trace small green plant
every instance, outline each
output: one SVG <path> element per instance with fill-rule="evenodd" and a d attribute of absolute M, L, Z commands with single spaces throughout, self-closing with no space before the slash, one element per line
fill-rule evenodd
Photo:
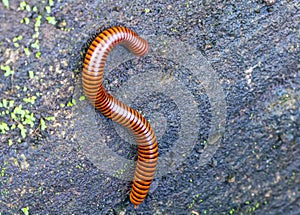
<path fill-rule="evenodd" d="M 7 0 L 2 0 L 3 5 L 8 9 L 9 9 L 9 1 Z"/>
<path fill-rule="evenodd" d="M 30 56 L 30 52 L 28 47 L 24 47 L 24 49 L 23 49 L 25 54 L 27 57 Z"/>
<path fill-rule="evenodd" d="M 47 20 L 49 24 L 55 25 L 56 24 L 56 20 L 55 17 L 49 16 L 45 18 L 47 19 L 45 20 Z"/>
<path fill-rule="evenodd" d="M 36 40 L 35 42 L 31 44 L 31 47 L 35 49 L 39 49 L 38 50 L 40 49 L 39 44 L 39 40 Z"/>
<path fill-rule="evenodd" d="M 8 141 L 8 145 L 11 146 L 13 145 L 13 142 L 10 138 Z"/>
<path fill-rule="evenodd" d="M 79 101 L 81 101 L 85 100 L 85 96 L 81 95 L 83 96 L 80 96 Z"/>
<path fill-rule="evenodd" d="M 20 11 L 27 10 L 29 13 L 31 10 L 30 5 L 27 4 L 26 1 L 24 1 L 20 2 L 20 4 L 18 10 L 22 10 Z"/>
<path fill-rule="evenodd" d="M 13 40 L 14 45 L 17 49 L 19 46 L 18 40 L 19 41 L 21 41 L 23 37 L 21 36 L 23 35 L 20 35 L 13 38 Z"/>
<path fill-rule="evenodd" d="M 73 99 L 70 100 L 72 101 L 68 101 L 67 106 L 69 107 L 73 107 L 71 106 L 76 105 L 76 101 L 73 97 Z"/>
<path fill-rule="evenodd" d="M 29 215 L 29 207 L 25 207 L 20 210 L 22 211 L 24 215 Z"/>
<path fill-rule="evenodd" d="M 4 76 L 6 77 L 10 75 L 14 74 L 14 72 L 15 71 L 11 70 L 10 66 L 6 65 L 6 66 L 1 65 L 0 68 L 1 70 L 5 71 Z"/>
<path fill-rule="evenodd" d="M 28 71 L 28 77 L 31 79 L 35 78 L 34 77 L 34 72 L 32 71 Z"/>
<path fill-rule="evenodd" d="M 234 214 L 235 210 L 236 209 L 230 209 L 229 213 L 230 215 Z"/>
<path fill-rule="evenodd" d="M 47 13 L 50 14 L 51 12 L 51 7 L 50 6 L 46 6 L 45 8 Z"/>
<path fill-rule="evenodd" d="M 47 127 L 45 122 L 42 117 L 40 120 L 40 127 L 43 132 Z"/>
<path fill-rule="evenodd" d="M 0 132 L 1 134 L 5 134 L 7 132 L 5 131 L 9 131 L 9 129 L 8 125 L 4 122 L 0 121 Z"/>
<path fill-rule="evenodd" d="M 41 130 L 44 131 L 47 127 L 45 120 L 48 121 L 54 121 L 55 119 L 56 118 L 52 116 L 48 116 L 48 117 L 43 118 L 45 119 L 41 118 L 40 121 L 40 125 L 39 125 Z"/>
<path fill-rule="evenodd" d="M 54 121 L 55 119 L 55 117 L 51 116 L 49 116 L 44 118 L 48 121 Z"/>
<path fill-rule="evenodd" d="M 18 124 L 17 128 L 18 127 L 19 128 L 21 136 L 22 136 L 23 139 L 24 137 L 25 139 L 27 130 L 22 124 Z"/>
<path fill-rule="evenodd" d="M 3 107 L 7 107 L 6 108 L 5 114 L 10 114 L 10 116 L 13 121 L 12 125 L 11 125 L 10 129 L 13 130 L 16 128 L 18 128 L 23 139 L 24 138 L 26 137 L 27 130 L 25 126 L 25 125 L 29 125 L 32 128 L 34 125 L 35 119 L 34 114 L 27 110 L 22 109 L 22 105 L 20 105 L 16 106 L 11 112 L 11 106 L 12 108 L 14 102 L 10 101 L 9 102 L 7 106 L 7 100 L 6 102 L 2 100 L 1 104 L 2 104 Z M 9 131 L 9 126 L 5 123 L 1 123 L 3 129 L 1 129 L 1 132 L 6 133 L 4 132 Z M 8 130 L 7 128 L 8 126 Z"/>
<path fill-rule="evenodd" d="M 24 17 L 20 22 L 21 24 L 25 23 L 27 26 L 30 22 L 30 21 L 28 17 Z"/>
<path fill-rule="evenodd" d="M 1 177 L 5 176 L 5 172 L 7 163 L 0 169 L 0 175 Z"/>
<path fill-rule="evenodd" d="M 32 97 L 24 98 L 23 97 L 23 101 L 26 103 L 34 104 L 36 99 L 36 96 L 30 96 Z"/>
<path fill-rule="evenodd" d="M 192 208 L 195 203 L 198 202 L 198 203 L 202 202 L 202 199 L 198 200 L 199 198 L 199 194 L 197 194 L 193 196 L 193 200 L 192 201 L 188 206 L 188 208 Z"/>

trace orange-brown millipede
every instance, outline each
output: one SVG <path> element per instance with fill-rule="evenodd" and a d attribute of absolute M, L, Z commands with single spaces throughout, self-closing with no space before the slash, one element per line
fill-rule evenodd
<path fill-rule="evenodd" d="M 131 191 L 129 196 L 131 202 L 135 207 L 143 202 L 148 192 L 149 188 L 154 176 L 158 157 L 158 146 L 155 134 L 148 121 L 137 112 L 116 99 L 108 93 L 105 90 L 103 86 L 103 72 L 105 63 L 107 56 L 114 46 L 120 44 L 124 46 L 137 56 L 142 56 L 148 51 L 148 43 L 134 32 L 127 28 L 118 26 L 109 28 L 98 34 L 94 40 L 90 44 L 86 53 L 83 64 L 82 81 L 83 90 L 85 94 L 94 107 L 101 112 L 104 116 L 109 118 L 130 130 L 132 133 L 138 146 L 138 157 Z"/>

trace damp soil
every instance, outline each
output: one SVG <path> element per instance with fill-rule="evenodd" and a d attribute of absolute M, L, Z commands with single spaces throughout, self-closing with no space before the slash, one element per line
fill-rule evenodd
<path fill-rule="evenodd" d="M 0 3 L 0 164 L 0 214 L 196 214 L 300 214 L 300 45 L 300 6 L 297 0 L 280 1 L 270 4 L 261 1 L 138 1 L 94 1 L 62 0 L 57 2 L 47 1 L 29 1 L 23 2 L 10 0 Z M 111 59 L 112 68 L 105 76 L 105 87 L 118 97 L 118 89 L 131 80 L 150 71 L 161 71 L 161 80 L 150 80 L 156 83 L 180 82 L 190 94 L 182 95 L 180 90 L 172 90 L 168 93 L 157 91 L 137 95 L 131 105 L 143 114 L 157 130 L 161 160 L 170 155 L 178 140 L 192 147 L 183 160 L 178 159 L 174 168 L 156 177 L 144 202 L 135 209 L 129 200 L 131 168 L 113 172 L 114 164 L 110 167 L 112 171 L 104 170 L 99 163 L 109 161 L 101 159 L 103 154 L 110 152 L 125 161 L 136 159 L 136 147 L 126 132 L 122 133 L 119 127 L 95 112 L 83 98 L 80 89 L 81 62 L 89 40 L 100 30 L 115 25 L 124 25 L 149 39 L 164 36 L 165 40 L 155 40 L 155 48 L 148 56 L 138 59 L 132 58 L 118 62 Z M 215 76 L 197 77 L 192 70 L 204 70 L 205 61 Z M 178 49 L 175 43 L 168 48 L 169 39 L 186 45 L 188 54 Z M 163 48 L 178 53 L 175 59 L 165 57 Z M 222 112 L 224 119 L 221 124 L 214 124 L 214 115 Z M 210 139 L 216 126 L 218 137 L 216 142 Z M 185 122 L 190 122 L 192 129 L 184 133 Z M 97 144 L 104 144 L 108 152 L 98 149 Z M 148 86 L 141 81 L 135 84 L 141 88 Z M 130 54 L 121 49 L 115 49 L 115 53 Z M 218 85 L 222 91 L 214 91 L 214 84 Z M 205 84 L 207 79 L 212 81 L 210 86 Z M 200 55 L 202 61 L 192 58 Z M 215 150 L 209 151 L 213 145 Z"/>

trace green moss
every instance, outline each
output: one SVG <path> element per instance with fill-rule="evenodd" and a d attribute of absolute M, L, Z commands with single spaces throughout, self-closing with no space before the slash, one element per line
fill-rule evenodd
<path fill-rule="evenodd" d="M 30 96 L 32 97 L 24 98 L 23 97 L 23 101 L 26 103 L 34 104 L 36 99 L 36 96 Z"/>
<path fill-rule="evenodd" d="M 53 6 L 54 4 L 53 0 L 49 0 L 49 6 Z"/>
<path fill-rule="evenodd" d="M 234 214 L 235 210 L 236 209 L 230 209 L 230 211 L 228 212 L 230 215 Z"/>
<path fill-rule="evenodd" d="M 28 71 L 28 77 L 31 79 L 35 78 L 34 77 L 34 72 L 32 71 Z"/>
<path fill-rule="evenodd" d="M 48 117 L 43 118 L 45 119 L 41 118 L 40 120 L 40 124 L 39 125 L 42 131 L 44 131 L 47 127 L 45 120 L 48 121 L 54 121 L 55 119 L 56 118 L 52 116 L 48 116 Z"/>
<path fill-rule="evenodd" d="M 199 197 L 199 194 L 195 194 L 197 195 L 194 195 L 192 201 L 188 206 L 188 208 L 192 208 L 196 202 L 203 202 L 202 201 L 202 199 L 199 200 L 201 201 L 198 201 Z"/>
<path fill-rule="evenodd" d="M 7 105 L 8 103 L 6 99 L 3 99 L 2 102 L 3 107 L 6 108 L 7 108 Z"/>
<path fill-rule="evenodd" d="M 85 96 L 80 96 L 79 101 L 81 101 L 85 100 Z"/>
<path fill-rule="evenodd" d="M 22 211 L 24 215 L 29 215 L 29 208 L 27 207 L 25 207 L 20 210 Z"/>
<path fill-rule="evenodd" d="M 5 164 L 1 167 L 0 171 L 0 175 L 1 177 L 5 176 L 5 170 L 8 168 L 6 167 L 8 164 L 6 161 L 2 164 Z"/>
<path fill-rule="evenodd" d="M 29 126 L 31 127 L 35 126 L 34 125 L 35 118 L 33 114 L 33 113 L 28 114 L 28 112 L 25 116 L 25 118 L 23 122 L 25 124 L 31 125 Z"/>
<path fill-rule="evenodd" d="M 37 51 L 39 52 L 36 52 L 35 56 L 36 58 L 40 58 L 41 52 Z"/>
<path fill-rule="evenodd" d="M 248 208 L 247 207 L 246 212 L 251 214 L 259 208 L 260 204 L 259 202 L 256 202 L 253 204 L 251 206 L 249 201 Z M 248 201 L 247 202 L 248 204 Z"/>
<path fill-rule="evenodd" d="M 19 46 L 18 41 L 21 41 L 23 39 L 22 35 L 20 35 L 13 38 L 13 40 L 14 45 L 17 49 Z"/>
<path fill-rule="evenodd" d="M 24 21 L 27 26 L 30 22 L 29 18 L 25 17 L 24 20 Z"/>
<path fill-rule="evenodd" d="M 82 165 L 81 164 L 77 164 L 75 167 L 75 168 L 80 169 L 84 169 Z"/>
<path fill-rule="evenodd" d="M 18 105 L 20 106 L 16 106 L 10 114 L 11 119 L 13 119 L 17 125 L 17 126 L 13 124 L 11 127 L 11 129 L 15 129 L 17 127 L 20 131 L 22 138 L 25 138 L 26 136 L 27 130 L 24 125 L 28 125 L 31 127 L 35 126 L 34 125 L 35 118 L 33 113 L 31 113 L 29 112 L 31 111 L 22 109 L 22 105 Z"/>
<path fill-rule="evenodd" d="M 17 128 L 18 127 L 19 128 L 21 136 L 22 136 L 23 139 L 24 137 L 25 139 L 27 130 L 22 124 L 18 124 Z"/>
<path fill-rule="evenodd" d="M 200 145 L 204 147 L 205 145 L 206 147 L 207 142 L 208 141 L 204 140 L 200 142 Z"/>
<path fill-rule="evenodd" d="M 12 100 L 8 100 L 4 98 L 4 100 L 3 98 L 1 102 L 0 100 L 0 108 L 3 108 L 1 107 L 8 109 L 12 107 L 13 107 L 14 103 L 14 101 Z"/>
<path fill-rule="evenodd" d="M 13 144 L 13 142 L 10 138 L 8 141 L 8 146 L 12 146 Z"/>
<path fill-rule="evenodd" d="M 9 129 L 8 125 L 4 122 L 0 121 L 0 132 L 1 134 L 5 134 L 7 132 L 5 131 L 9 131 Z"/>
<path fill-rule="evenodd" d="M 19 41 L 23 39 L 23 37 L 24 36 L 20 35 L 18 36 L 17 36 L 13 38 L 13 42 L 15 42 Z"/>
<path fill-rule="evenodd" d="M 40 46 L 39 45 L 39 40 L 36 40 L 35 42 L 31 44 L 31 47 L 35 49 L 39 50 Z"/>
<path fill-rule="evenodd" d="M 51 116 L 49 116 L 44 118 L 48 121 L 54 121 L 55 119 L 55 117 Z"/>
<path fill-rule="evenodd" d="M 50 14 L 51 12 L 51 7 L 50 6 L 46 6 L 45 8 L 47 13 Z"/>
<path fill-rule="evenodd" d="M 35 22 L 34 27 L 35 32 L 38 32 L 39 30 L 39 28 L 41 24 L 41 20 L 42 16 L 40 15 L 39 15 L 35 18 Z"/>
<path fill-rule="evenodd" d="M 28 17 L 24 17 L 20 22 L 21 24 L 25 23 L 27 26 L 30 22 L 30 21 Z"/>
<path fill-rule="evenodd" d="M 26 6 L 27 5 L 25 1 L 24 1 L 20 2 L 20 4 L 18 10 L 25 10 Z"/>
<path fill-rule="evenodd" d="M 66 104 L 68 105 L 66 106 L 71 107 L 76 104 L 76 100 L 74 99 L 73 99 Z"/>
<path fill-rule="evenodd" d="M 49 24 L 55 25 L 56 24 L 56 20 L 55 17 L 49 16 L 45 18 L 47 19 L 45 20 L 47 20 Z"/>
<path fill-rule="evenodd" d="M 36 33 L 32 35 L 32 37 L 33 39 L 38 38 L 39 34 L 39 32 L 36 32 Z"/>
<path fill-rule="evenodd" d="M 42 117 L 40 120 L 40 127 L 43 132 L 47 127 L 45 122 Z"/>
<path fill-rule="evenodd" d="M 9 9 L 9 1 L 7 0 L 2 0 L 3 5 L 8 9 Z"/>
<path fill-rule="evenodd" d="M 29 13 L 31 10 L 30 6 L 28 5 L 26 5 L 25 8 Z"/>
<path fill-rule="evenodd" d="M 14 72 L 15 71 L 11 70 L 10 66 L 6 65 L 6 66 L 1 65 L 0 68 L 1 70 L 5 71 L 4 76 L 6 77 L 10 75 L 14 74 Z"/>
<path fill-rule="evenodd" d="M 24 52 L 26 55 L 27 56 L 31 55 L 30 54 L 29 48 L 27 46 L 25 49 L 24 47 Z"/>

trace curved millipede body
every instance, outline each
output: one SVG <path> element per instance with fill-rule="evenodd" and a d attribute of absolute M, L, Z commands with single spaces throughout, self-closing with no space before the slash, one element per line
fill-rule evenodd
<path fill-rule="evenodd" d="M 142 56 L 148 51 L 148 43 L 132 31 L 124 27 L 112 27 L 100 33 L 90 44 L 86 53 L 83 64 L 82 81 L 83 89 L 85 94 L 94 107 L 98 110 L 105 116 L 109 118 L 130 130 L 132 133 L 138 146 L 138 158 L 131 191 L 129 197 L 135 208 L 143 201 L 147 194 L 154 175 L 158 156 L 158 146 L 156 137 L 149 123 L 137 112 L 116 99 L 106 92 L 102 83 L 104 65 L 108 54 L 112 48 L 118 44 L 120 44 L 124 46 L 137 56 Z"/>

